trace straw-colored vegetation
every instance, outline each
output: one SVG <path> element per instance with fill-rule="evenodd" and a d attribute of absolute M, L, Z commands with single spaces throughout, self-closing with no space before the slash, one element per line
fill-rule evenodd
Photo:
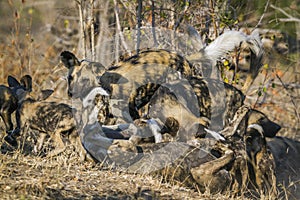
<path fill-rule="evenodd" d="M 21 0 L 2 0 L 0 4 L 1 19 L 0 28 L 0 83 L 7 85 L 6 79 L 9 74 L 19 78 L 26 74 L 30 74 L 34 82 L 33 87 L 35 93 L 42 89 L 54 89 L 54 93 L 51 98 L 66 103 L 71 103 L 67 96 L 67 84 L 65 78 L 67 71 L 59 61 L 59 55 L 62 50 L 69 50 L 80 53 L 81 58 L 95 59 L 107 65 L 119 54 L 115 48 L 121 46 L 120 52 L 126 50 L 121 37 L 119 46 L 107 43 L 122 29 L 135 27 L 138 15 L 136 10 L 137 2 L 120 0 L 110 1 L 101 0 L 79 1 Z M 294 46 L 296 40 L 299 45 L 299 9 L 295 1 L 290 0 L 286 5 L 275 1 L 259 1 L 244 3 L 237 1 L 191 1 L 190 5 L 183 5 L 175 1 L 174 5 L 167 1 L 157 2 L 157 7 L 162 9 L 156 11 L 156 26 L 167 28 L 175 26 L 177 22 L 188 23 L 195 27 L 207 42 L 222 32 L 224 28 L 238 29 L 244 27 L 254 28 L 260 22 L 259 28 L 267 28 L 276 31 L 281 29 L 287 31 L 289 42 L 286 38 L 272 34 L 267 37 L 272 43 L 267 49 L 265 65 L 259 74 L 247 96 L 247 102 L 266 113 L 268 117 L 282 126 L 281 135 L 300 140 L 300 95 L 299 46 Z M 229 194 L 222 194 L 211 195 L 208 190 L 204 195 L 197 191 L 187 188 L 176 182 L 163 182 L 160 177 L 155 177 L 137 174 L 129 174 L 103 166 L 99 163 L 79 163 L 79 158 L 71 146 L 67 146 L 67 151 L 57 157 L 49 159 L 44 158 L 45 151 L 52 146 L 48 141 L 39 155 L 32 155 L 33 145 L 36 141 L 36 134 L 29 131 L 20 137 L 20 146 L 16 149 L 9 146 L 3 141 L 5 127 L 0 119 L 0 143 L 1 147 L 0 162 L 0 199 L 235 199 Z M 83 21 L 87 27 L 80 27 L 79 13 L 88 16 L 90 11 L 85 3 L 94 2 L 94 13 L 99 27 L 90 27 L 88 21 Z M 150 1 L 144 1 L 143 25 L 150 23 L 153 18 Z M 298 20 L 290 22 L 282 22 L 289 17 L 283 13 L 281 8 L 292 15 Z M 96 32 L 95 37 L 90 40 L 83 37 L 82 30 L 88 38 L 91 29 Z M 281 52 L 285 44 L 289 44 L 289 53 Z M 210 21 L 209 29 L 205 29 L 205 19 Z M 93 46 L 87 43 L 94 40 Z M 79 12 L 79 8 L 86 12 Z M 237 5 L 228 5 L 229 2 Z"/>

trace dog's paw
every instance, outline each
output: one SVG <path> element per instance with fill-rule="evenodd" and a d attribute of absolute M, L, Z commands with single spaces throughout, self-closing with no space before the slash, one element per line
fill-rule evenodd
<path fill-rule="evenodd" d="M 10 135 L 5 136 L 4 139 L 8 144 L 14 147 L 17 147 L 18 146 L 18 142 L 17 142 L 16 138 L 9 134 Z"/>
<path fill-rule="evenodd" d="M 117 165 L 122 166 L 128 166 L 132 164 L 135 160 L 138 154 L 138 150 L 137 148 L 131 141 L 127 140 L 114 140 L 113 144 L 108 148 L 107 152 L 110 159 L 112 161 Z"/>

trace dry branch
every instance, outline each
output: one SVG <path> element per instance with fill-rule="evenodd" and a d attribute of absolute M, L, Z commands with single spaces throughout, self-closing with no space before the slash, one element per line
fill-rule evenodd
<path fill-rule="evenodd" d="M 300 20 L 299 18 L 296 18 L 289 14 L 281 8 L 277 7 L 272 4 L 271 3 L 270 7 L 280 12 L 288 18 L 279 18 L 279 21 L 284 22 L 298 22 L 299 24 Z"/>
<path fill-rule="evenodd" d="M 127 43 L 126 44 L 125 40 L 122 30 L 121 32 L 121 27 L 119 17 L 119 9 L 118 4 L 116 0 L 114 0 L 114 7 L 115 5 L 114 9 L 116 20 L 117 33 L 116 36 L 116 44 L 120 43 L 119 42 L 118 36 L 119 37 L 120 35 L 121 42 L 126 52 L 126 53 L 130 54 L 130 51 L 129 51 Z M 119 51 L 116 48 L 116 53 L 117 55 Z M 119 45 L 116 45 L 116 47 L 118 48 Z M 118 60 L 118 56 L 116 60 Z"/>
<path fill-rule="evenodd" d="M 92 56 L 92 60 L 95 60 L 96 55 L 95 54 L 95 37 L 94 33 L 95 35 L 94 22 L 95 24 L 94 15 L 94 0 L 90 0 L 90 4 L 91 6 L 90 11 L 90 15 L 89 20 L 90 20 L 89 24 L 90 22 L 91 31 L 90 36 L 91 34 L 91 48 Z"/>
<path fill-rule="evenodd" d="M 78 5 L 79 15 L 80 24 L 81 36 L 82 44 L 84 52 L 83 53 L 83 57 L 86 58 L 87 56 L 86 41 L 85 26 L 83 16 L 83 7 L 82 5 L 83 1 L 76 1 Z"/>
<path fill-rule="evenodd" d="M 150 1 L 152 2 L 151 8 L 152 10 L 151 9 L 152 14 L 151 12 L 152 15 L 151 17 L 152 19 L 152 31 L 154 43 L 155 48 L 156 47 L 158 46 L 157 37 L 156 39 L 155 24 L 155 4 L 154 0 Z"/>
<path fill-rule="evenodd" d="M 142 20 L 142 0 L 138 0 L 138 4 L 137 17 L 138 27 L 137 34 L 137 38 L 136 51 L 138 55 L 140 48 L 140 40 L 141 32 L 140 28 L 141 30 Z"/>
<path fill-rule="evenodd" d="M 262 21 L 264 17 L 268 7 L 269 7 L 269 4 L 270 0 L 268 0 L 265 6 L 264 11 L 257 24 L 255 27 L 255 28 L 259 28 L 257 27 L 260 26 Z"/>

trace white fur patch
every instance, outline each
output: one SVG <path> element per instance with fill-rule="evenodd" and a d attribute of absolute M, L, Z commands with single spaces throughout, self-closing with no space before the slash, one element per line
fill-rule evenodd
<path fill-rule="evenodd" d="M 88 116 L 89 116 L 89 119 L 88 120 L 89 124 L 94 124 L 92 123 L 98 122 L 98 117 L 99 109 L 95 106 L 91 112 Z"/>
<path fill-rule="evenodd" d="M 264 133 L 264 131 L 261 125 L 257 124 L 252 124 L 250 125 L 246 128 L 254 129 L 258 131 L 259 133 L 263 135 Z"/>
<path fill-rule="evenodd" d="M 109 96 L 109 93 L 101 87 L 97 87 L 93 89 L 89 92 L 89 93 L 83 100 L 83 107 L 88 107 L 86 106 L 92 105 L 94 104 L 94 100 L 97 94 L 103 95 L 105 96 Z"/>
<path fill-rule="evenodd" d="M 217 59 L 224 55 L 228 52 L 233 50 L 240 45 L 241 42 L 246 41 L 247 41 L 247 35 L 242 32 L 238 31 L 228 31 L 226 32 L 225 32 L 217 38 L 205 48 L 205 52 L 210 59 L 214 62 L 218 60 Z"/>
<path fill-rule="evenodd" d="M 225 138 L 222 136 L 220 136 L 222 135 L 216 132 L 205 128 L 204 130 L 214 138 L 217 140 L 220 140 L 225 141 Z"/>
<path fill-rule="evenodd" d="M 159 143 L 162 142 L 162 134 L 160 132 L 161 130 L 157 122 L 155 122 L 157 121 L 153 119 L 149 119 L 148 121 L 147 119 L 147 125 L 148 123 L 149 127 L 153 134 L 154 135 L 155 143 Z"/>

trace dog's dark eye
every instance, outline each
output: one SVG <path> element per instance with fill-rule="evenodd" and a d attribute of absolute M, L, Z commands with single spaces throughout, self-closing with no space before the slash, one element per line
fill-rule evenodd
<path fill-rule="evenodd" d="M 73 77 L 70 75 L 68 75 L 67 78 L 69 81 L 73 80 Z"/>
<path fill-rule="evenodd" d="M 260 118 L 258 121 L 259 124 L 262 125 L 266 123 L 266 119 L 264 118 Z"/>

